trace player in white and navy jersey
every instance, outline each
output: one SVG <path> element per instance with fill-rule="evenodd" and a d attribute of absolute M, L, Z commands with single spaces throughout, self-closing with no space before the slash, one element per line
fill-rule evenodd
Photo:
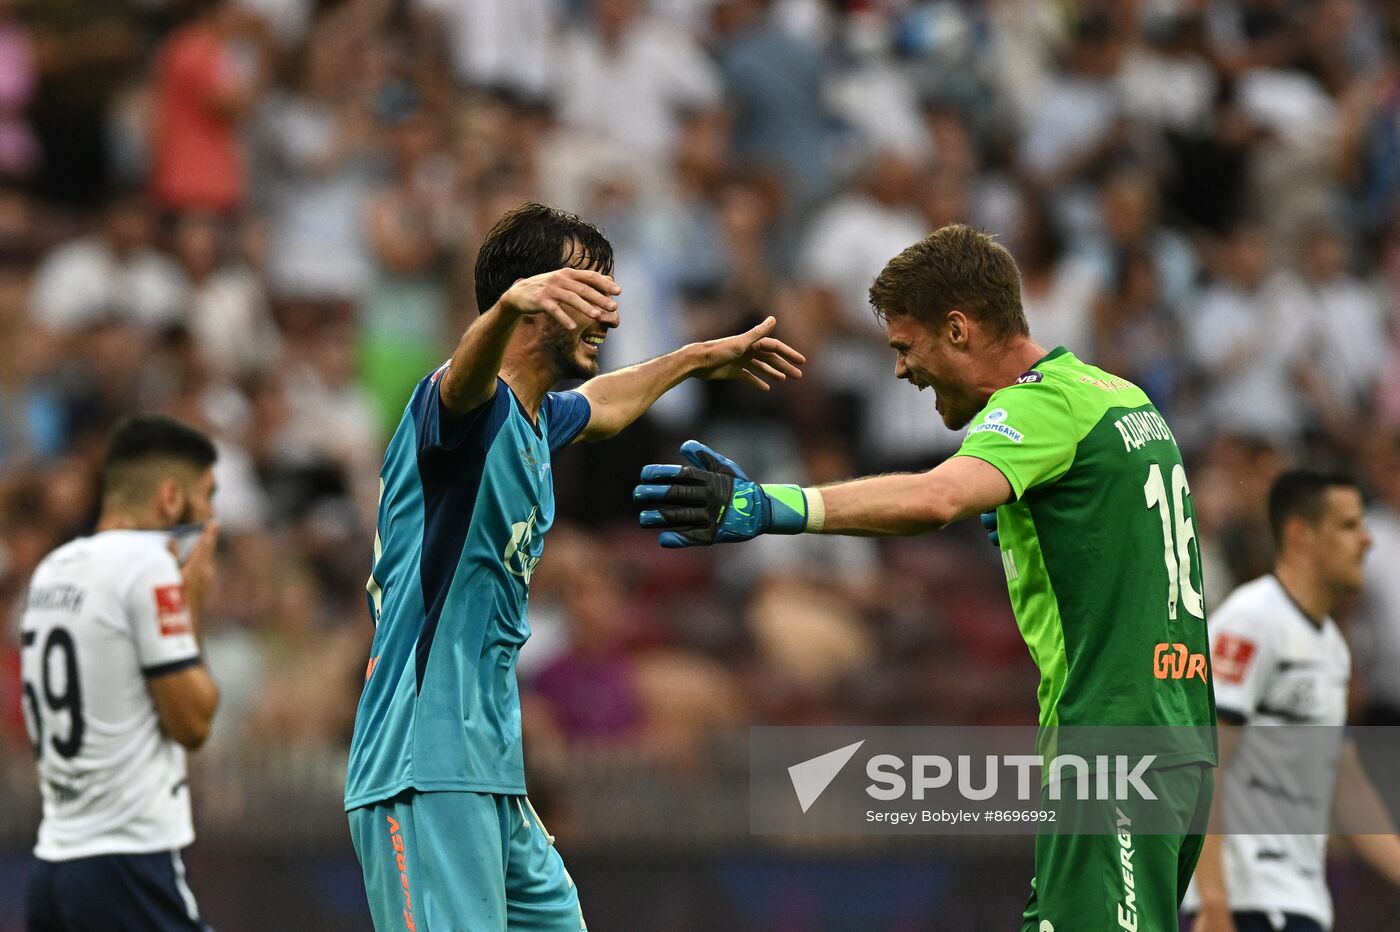
<path fill-rule="evenodd" d="M 21 622 L 21 675 L 27 725 L 34 748 L 44 809 L 27 894 L 28 932 L 170 932 L 206 929 L 186 880 L 179 851 L 194 840 L 184 752 L 206 740 L 218 698 L 217 687 L 202 662 L 196 630 L 199 607 L 211 577 L 216 528 L 212 516 L 214 446 L 201 433 L 164 417 L 144 416 L 128 419 L 113 433 L 104 462 L 102 510 L 96 533 L 62 545 L 39 564 L 31 581 Z M 183 566 L 176 555 L 182 541 L 194 541 Z"/>
<path fill-rule="evenodd" d="M 1223 779 L 1216 798 L 1227 834 L 1209 836 L 1185 904 L 1197 916 L 1194 932 L 1319 932 L 1332 928 L 1333 912 L 1325 874 L 1326 847 L 1335 799 L 1383 813 L 1353 745 L 1344 736 L 1351 663 L 1349 648 L 1331 614 L 1339 600 L 1360 590 L 1364 557 L 1371 544 L 1360 489 L 1346 477 L 1302 470 L 1283 474 L 1270 492 L 1270 519 L 1278 551 L 1274 572 L 1238 587 L 1212 615 L 1210 632 Z M 1400 844 L 1387 817 L 1379 815 L 1385 824 L 1364 826 L 1365 834 L 1346 835 L 1358 854 L 1383 874 L 1400 884 Z M 1331 726 L 1308 730 L 1246 726 Z"/>

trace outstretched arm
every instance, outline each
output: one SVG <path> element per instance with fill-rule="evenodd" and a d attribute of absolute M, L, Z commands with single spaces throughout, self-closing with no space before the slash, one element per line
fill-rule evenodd
<path fill-rule="evenodd" d="M 1012 487 L 1003 474 L 988 462 L 969 456 L 952 457 L 929 472 L 868 477 L 818 488 L 752 482 L 738 465 L 695 441 L 687 441 L 681 451 L 693 466 L 655 465 L 645 467 L 633 498 L 645 507 L 640 516 L 641 526 L 661 529 L 662 546 L 679 547 L 748 540 L 761 534 L 829 533 L 864 536 L 911 536 L 929 532 L 1012 500 Z"/>
<path fill-rule="evenodd" d="M 819 488 L 824 514 L 820 533 L 866 536 L 911 536 L 942 529 L 955 521 L 992 509 L 1011 500 L 1013 490 L 1004 475 L 995 467 L 983 460 L 968 456 L 951 457 L 929 472 L 866 477 Z"/>
<path fill-rule="evenodd" d="M 508 342 L 520 320 L 528 314 L 547 313 L 571 331 L 578 327 L 574 315 L 581 315 L 583 320 L 616 323 L 616 302 L 613 297 L 621 290 L 610 277 L 593 270 L 562 268 L 518 281 L 466 329 L 438 386 L 444 406 L 454 413 L 462 414 L 480 407 L 494 396 L 499 372 Z"/>
<path fill-rule="evenodd" d="M 769 381 L 782 381 L 789 377 L 800 377 L 805 358 L 786 344 L 770 335 L 776 326 L 776 318 L 770 317 L 748 332 L 727 338 L 692 344 L 650 361 L 618 370 L 589 380 L 579 390 L 589 401 L 591 413 L 589 422 L 578 438 L 586 442 L 613 437 L 647 411 L 663 395 L 689 377 L 712 379 L 742 379 L 765 391 L 770 388 Z"/>

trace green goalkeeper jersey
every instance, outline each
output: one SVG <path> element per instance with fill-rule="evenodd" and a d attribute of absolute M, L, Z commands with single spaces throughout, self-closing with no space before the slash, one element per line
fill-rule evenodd
<path fill-rule="evenodd" d="M 1041 675 L 1038 693 L 1041 726 L 1204 726 L 1170 733 L 1182 736 L 1159 759 L 1159 765 L 1215 760 L 1215 743 L 1208 729 L 1215 719 L 1195 517 L 1179 448 L 1164 419 L 1137 385 L 1082 362 L 1063 348 L 1056 348 L 1010 386 L 996 392 L 973 421 L 957 455 L 980 458 L 1000 470 L 1013 488 L 1013 500 L 997 509 L 1001 554 L 1016 620 Z"/>

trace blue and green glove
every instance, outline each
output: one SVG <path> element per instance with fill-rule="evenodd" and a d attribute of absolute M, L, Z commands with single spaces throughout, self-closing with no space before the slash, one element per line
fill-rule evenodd
<path fill-rule="evenodd" d="M 801 486 L 754 483 L 737 464 L 698 441 L 688 440 L 681 446 L 682 455 L 693 465 L 650 464 L 641 469 L 641 483 L 634 490 L 634 501 L 646 506 L 640 514 L 641 527 L 661 529 L 659 540 L 662 547 L 675 548 L 745 541 L 764 533 L 799 534 L 809 529 L 809 499 Z"/>
<path fill-rule="evenodd" d="M 993 545 L 999 547 L 998 518 L 996 509 L 995 508 L 980 514 L 980 521 L 987 533 L 990 541 Z"/>

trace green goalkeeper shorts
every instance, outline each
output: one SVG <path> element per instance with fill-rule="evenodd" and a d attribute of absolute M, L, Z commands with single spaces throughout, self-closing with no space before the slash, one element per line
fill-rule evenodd
<path fill-rule="evenodd" d="M 1132 824 L 1140 806 L 1168 806 L 1179 825 L 1203 826 L 1209 813 L 1213 784 L 1213 768 L 1196 764 L 1149 772 L 1143 778 L 1158 799 L 1152 802 L 1137 800 L 1112 805 L 1113 833 L 1085 834 L 1042 834 L 1037 837 L 1035 869 L 1030 898 L 1023 916 L 1022 932 L 1178 932 L 1178 912 L 1203 845 L 1204 834 L 1135 834 Z M 1161 809 L 1152 815 L 1154 824 L 1161 825 Z"/>

